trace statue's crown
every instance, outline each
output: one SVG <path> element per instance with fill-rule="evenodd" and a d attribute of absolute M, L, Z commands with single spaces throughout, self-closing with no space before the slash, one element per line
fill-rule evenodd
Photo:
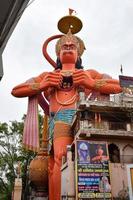
<path fill-rule="evenodd" d="M 73 44 L 77 47 L 78 53 L 78 54 L 80 57 L 83 53 L 85 49 L 85 46 L 83 41 L 78 37 L 74 35 L 75 33 L 79 32 L 82 28 L 82 21 L 78 18 L 77 17 L 72 15 L 73 14 L 71 13 L 75 10 L 69 9 L 69 15 L 63 17 L 59 20 L 58 25 L 58 29 L 63 33 L 65 33 L 65 35 L 64 35 L 57 41 L 56 46 L 56 52 L 57 56 L 59 55 L 62 45 L 63 45 L 69 42 Z M 71 10 L 72 12 L 70 12 Z"/>

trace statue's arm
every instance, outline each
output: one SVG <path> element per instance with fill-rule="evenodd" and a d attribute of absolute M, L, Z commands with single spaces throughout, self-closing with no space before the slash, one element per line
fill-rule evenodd
<path fill-rule="evenodd" d="M 60 72 L 60 71 L 56 70 L 58 71 L 49 72 L 45 72 L 40 75 L 37 77 L 30 79 L 24 83 L 21 84 L 13 88 L 12 92 L 11 92 L 13 96 L 18 97 L 25 97 L 35 95 L 41 93 L 42 91 L 46 91 L 49 88 L 59 88 L 62 81 L 62 76 Z"/>
<path fill-rule="evenodd" d="M 13 88 L 11 94 L 16 97 L 25 97 L 34 95 L 41 92 L 40 88 L 40 84 L 43 79 L 44 79 L 47 74 L 48 73 L 43 72 L 45 73 L 43 73 L 37 77 L 32 78 L 23 83 L 18 85 Z"/>
<path fill-rule="evenodd" d="M 104 94 L 116 94 L 122 92 L 122 88 L 121 88 L 118 80 L 112 79 L 103 79 L 99 80 L 95 80 L 94 90 Z"/>
<path fill-rule="evenodd" d="M 92 89 L 96 90 L 94 91 L 99 91 L 100 93 L 107 94 L 113 94 L 120 93 L 122 90 L 121 86 L 120 88 L 119 80 L 113 79 L 111 77 L 104 74 L 102 74 L 94 70 L 88 70 L 87 73 L 89 73 L 89 74 L 94 81 L 95 79 L 94 84 Z"/>
<path fill-rule="evenodd" d="M 122 90 L 119 84 L 119 81 L 114 79 L 109 78 L 105 78 L 104 76 L 105 75 L 100 73 L 95 70 L 85 70 L 87 71 L 81 70 L 77 70 L 73 75 L 73 81 L 75 86 L 82 86 L 86 89 L 90 89 L 92 92 L 92 90 L 97 91 L 104 94 L 111 94 L 120 93 Z"/>

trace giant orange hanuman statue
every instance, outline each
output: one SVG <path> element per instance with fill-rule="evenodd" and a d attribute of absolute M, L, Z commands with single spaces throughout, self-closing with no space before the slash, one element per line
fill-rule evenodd
<path fill-rule="evenodd" d="M 118 81 L 113 79 L 109 76 L 100 73 L 92 69 L 84 70 L 81 63 L 81 57 L 85 49 L 83 41 L 78 37 L 73 34 L 77 33 L 82 27 L 82 22 L 75 16 L 70 13 L 69 15 L 62 18 L 58 23 L 58 27 L 60 31 L 64 33 L 64 35 L 56 35 L 48 38 L 44 44 L 43 49 L 43 53 L 45 57 L 54 67 L 54 71 L 50 72 L 44 72 L 38 76 L 31 79 L 13 88 L 12 93 L 15 97 L 29 97 L 32 101 L 32 98 L 37 97 L 38 101 L 43 108 L 46 114 L 49 115 L 49 139 L 50 143 L 49 150 L 50 157 L 49 162 L 49 200 L 60 200 L 61 180 L 61 172 L 60 172 L 62 156 L 66 154 L 66 147 L 72 143 L 73 139 L 73 135 L 71 134 L 70 127 L 72 120 L 72 118 L 76 111 L 76 104 L 79 98 L 79 90 L 84 91 L 86 95 L 93 94 L 89 97 L 93 96 L 94 93 L 99 95 L 106 95 L 113 94 L 121 92 L 121 88 Z M 50 41 L 59 38 L 56 44 L 57 63 L 54 62 L 50 57 L 47 52 L 47 46 Z M 24 141 L 28 147 L 32 149 L 39 144 L 36 142 L 37 138 L 36 137 L 32 138 L 30 144 L 28 142 L 26 143 L 26 135 Z M 34 126 L 32 123 L 31 129 L 34 130 Z M 31 106 L 30 111 L 32 110 L 34 106 Z M 28 130 L 28 134 L 30 134 Z M 33 137 L 32 135 L 29 137 Z"/>

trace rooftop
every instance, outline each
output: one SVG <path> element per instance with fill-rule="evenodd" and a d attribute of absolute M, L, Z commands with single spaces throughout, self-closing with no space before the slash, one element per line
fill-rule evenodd
<path fill-rule="evenodd" d="M 25 9 L 29 1 L 30 0 L 0 0 L 0 79 L 2 78 L 3 74 L 2 56 L 2 52 L 3 52 L 6 45 L 13 31 Z"/>

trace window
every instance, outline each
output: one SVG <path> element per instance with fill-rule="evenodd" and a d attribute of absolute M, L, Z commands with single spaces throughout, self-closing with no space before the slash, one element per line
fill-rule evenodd
<path fill-rule="evenodd" d="M 112 143 L 113 144 L 109 144 L 108 147 L 109 154 L 110 162 L 115 163 L 120 163 L 120 154 L 118 146 Z"/>

